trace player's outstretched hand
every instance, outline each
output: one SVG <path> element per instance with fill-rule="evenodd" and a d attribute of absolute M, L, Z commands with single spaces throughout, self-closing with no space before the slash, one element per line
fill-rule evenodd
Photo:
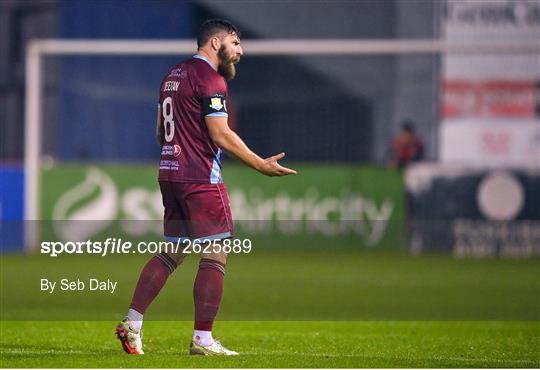
<path fill-rule="evenodd" d="M 278 160 L 282 159 L 285 155 L 285 153 L 281 153 L 264 159 L 264 166 L 261 172 L 268 176 L 284 176 L 298 173 L 295 170 L 284 167 L 279 164 Z"/>

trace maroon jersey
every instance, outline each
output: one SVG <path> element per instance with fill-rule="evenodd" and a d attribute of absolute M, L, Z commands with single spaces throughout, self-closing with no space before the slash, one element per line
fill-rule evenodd
<path fill-rule="evenodd" d="M 167 74 L 161 84 L 159 104 L 161 108 L 162 132 L 161 155 L 159 173 L 159 181 L 165 181 L 191 183 L 209 183 L 216 184 L 222 182 L 220 157 L 221 149 L 214 143 L 209 134 L 205 121 L 205 116 L 228 116 L 226 107 L 227 87 L 226 81 L 214 68 L 207 59 L 197 55 L 192 58 L 174 66 Z"/>

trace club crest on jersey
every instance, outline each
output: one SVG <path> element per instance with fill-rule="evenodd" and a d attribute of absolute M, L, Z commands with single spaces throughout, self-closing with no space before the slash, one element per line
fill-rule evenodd
<path fill-rule="evenodd" d="M 221 110 L 223 108 L 222 99 L 223 98 L 217 97 L 213 98 L 212 97 L 210 103 L 209 107 L 217 111 Z"/>
<path fill-rule="evenodd" d="M 173 148 L 173 155 L 174 157 L 178 157 L 181 153 L 181 149 L 179 145 L 175 144 Z"/>

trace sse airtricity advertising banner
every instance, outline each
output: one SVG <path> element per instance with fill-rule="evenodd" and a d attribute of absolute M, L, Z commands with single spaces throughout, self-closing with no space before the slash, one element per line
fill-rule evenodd
<path fill-rule="evenodd" d="M 237 166 L 226 166 L 224 173 L 225 181 L 228 187 L 236 233 L 269 240 L 275 245 L 279 245 L 281 238 L 298 238 L 297 246 L 330 246 L 352 246 L 370 248 L 400 248 L 403 244 L 404 194 L 401 176 L 397 172 L 365 167 L 341 166 L 300 166 L 300 175 L 286 178 L 268 178 L 248 169 Z M 41 220 L 58 220 L 42 230 L 42 237 L 65 240 L 84 240 L 114 232 L 125 238 L 156 238 L 163 235 L 162 217 L 163 211 L 155 167 L 150 166 L 55 166 L 42 172 Z M 84 221 L 84 227 L 77 227 Z"/>

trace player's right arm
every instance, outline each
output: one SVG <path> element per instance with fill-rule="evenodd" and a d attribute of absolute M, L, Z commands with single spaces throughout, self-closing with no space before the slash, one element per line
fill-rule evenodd
<path fill-rule="evenodd" d="M 228 127 L 227 117 L 213 116 L 206 116 L 205 120 L 210 135 L 215 144 L 250 167 L 267 176 L 283 176 L 297 173 L 296 171 L 282 166 L 277 162 L 285 156 L 285 152 L 263 159 L 251 150 L 235 132 Z"/>

